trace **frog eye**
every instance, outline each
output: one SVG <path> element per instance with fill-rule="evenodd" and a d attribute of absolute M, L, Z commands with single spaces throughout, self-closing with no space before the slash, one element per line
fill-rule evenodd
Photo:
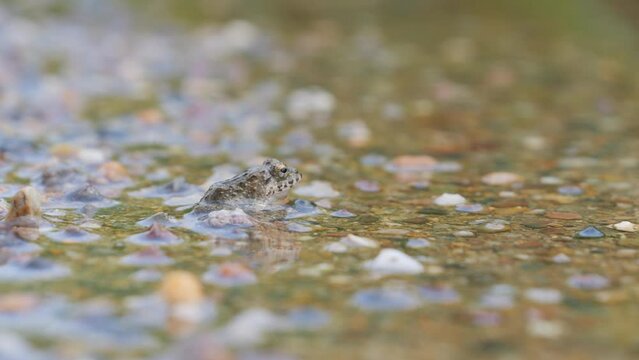
<path fill-rule="evenodd" d="M 288 170 L 285 166 L 283 169 L 282 167 L 281 171 L 280 169 L 281 173 L 286 174 Z"/>

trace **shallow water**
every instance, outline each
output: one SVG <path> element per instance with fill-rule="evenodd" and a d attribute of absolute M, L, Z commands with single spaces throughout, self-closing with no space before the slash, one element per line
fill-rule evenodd
<path fill-rule="evenodd" d="M 326 2 L 314 5 L 294 0 L 273 1 L 271 5 L 219 2 L 202 5 L 166 0 L 151 2 L 61 2 L 58 7 L 10 3 L 0 6 L 0 196 L 7 200 L 28 183 L 42 193 L 44 213 L 38 240 L 28 243 L 0 234 L 0 358 L 197 358 L 195 354 L 217 354 L 218 358 L 384 359 L 389 358 L 636 358 L 639 353 L 639 284 L 639 227 L 639 145 L 636 5 L 621 1 L 541 1 L 531 6 L 495 0 L 478 5 L 466 1 Z M 305 177 L 277 211 L 217 212 L 200 221 L 185 215 L 209 186 L 261 161 L 274 156 L 299 169 Z M 168 280 L 174 270 L 186 270 L 189 276 Z M 0 217 L 9 205 L 0 202 Z"/>

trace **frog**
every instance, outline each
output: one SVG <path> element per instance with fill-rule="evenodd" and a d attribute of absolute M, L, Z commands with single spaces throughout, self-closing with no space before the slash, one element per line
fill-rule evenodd
<path fill-rule="evenodd" d="M 248 205 L 267 205 L 286 198 L 290 190 L 302 180 L 302 175 L 296 168 L 288 166 L 280 160 L 270 158 L 265 160 L 261 165 L 252 167 L 229 179 L 212 184 L 198 203 L 194 206 L 194 210 L 199 213 L 223 209 L 231 209 Z"/>

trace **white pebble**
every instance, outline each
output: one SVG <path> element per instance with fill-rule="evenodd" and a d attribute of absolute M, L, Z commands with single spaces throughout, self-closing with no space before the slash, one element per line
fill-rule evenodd
<path fill-rule="evenodd" d="M 407 274 L 415 274 L 422 273 L 424 270 L 423 265 L 413 258 L 399 250 L 386 248 L 381 250 L 377 257 L 372 260 L 365 262 L 363 266 L 373 273 L 380 275 Z"/>
<path fill-rule="evenodd" d="M 379 246 L 375 240 L 368 238 L 358 236 L 351 234 L 341 238 L 340 242 L 348 247 L 355 248 L 367 247 L 368 248 L 376 248 Z"/>
<path fill-rule="evenodd" d="M 482 177 L 482 182 L 488 185 L 508 185 L 519 182 L 523 180 L 521 176 L 513 173 L 507 172 L 493 172 Z"/>
<path fill-rule="evenodd" d="M 635 232 L 639 231 L 639 225 L 632 223 L 628 221 L 623 221 L 613 225 L 612 227 L 616 230 L 624 232 Z"/>
<path fill-rule="evenodd" d="M 571 260 L 568 256 L 562 253 L 553 257 L 553 262 L 560 264 L 567 263 L 569 263 Z"/>
<path fill-rule="evenodd" d="M 435 199 L 435 204 L 441 206 L 456 206 L 461 204 L 465 204 L 466 200 L 462 195 L 458 194 L 454 194 L 444 193 Z"/>

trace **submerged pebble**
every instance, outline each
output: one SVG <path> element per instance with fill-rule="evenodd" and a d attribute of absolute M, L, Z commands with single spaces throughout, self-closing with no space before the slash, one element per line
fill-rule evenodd
<path fill-rule="evenodd" d="M 178 245 L 184 241 L 178 237 L 162 225 L 154 223 L 147 232 L 130 236 L 127 239 L 128 242 L 138 245 L 167 246 Z"/>
<path fill-rule="evenodd" d="M 399 250 L 386 248 L 381 250 L 377 257 L 372 260 L 365 262 L 363 266 L 372 273 L 378 275 L 409 275 L 421 273 L 424 271 L 423 265 L 413 258 Z"/>
<path fill-rule="evenodd" d="M 601 238 L 605 237 L 605 234 L 595 227 L 594 226 L 590 226 L 578 232 L 577 237 L 580 238 L 586 239 Z"/>
<path fill-rule="evenodd" d="M 53 241 L 61 243 L 83 243 L 92 242 L 97 240 L 101 237 L 99 235 L 90 233 L 76 226 L 70 226 L 63 230 L 54 232 L 47 233 L 47 237 L 51 238 Z"/>
<path fill-rule="evenodd" d="M 223 210 L 213 211 L 208 214 L 207 221 L 208 225 L 215 227 L 235 226 L 244 227 L 248 227 L 253 226 L 253 221 L 241 208 L 237 208 L 233 210 Z"/>
<path fill-rule="evenodd" d="M 343 209 L 342 209 L 335 211 L 330 214 L 332 217 L 343 218 L 349 218 L 356 217 L 356 215 L 347 210 Z"/>
<path fill-rule="evenodd" d="M 159 212 L 149 217 L 137 222 L 136 224 L 145 227 L 149 227 L 156 223 L 166 227 L 173 227 L 179 225 L 179 221 L 175 218 L 171 216 L 164 212 Z"/>
<path fill-rule="evenodd" d="M 63 208 L 80 209 L 89 204 L 97 208 L 105 208 L 112 207 L 118 204 L 117 201 L 109 199 L 102 195 L 96 187 L 90 184 L 86 184 L 68 193 L 62 199 L 53 201 L 47 206 L 57 208 Z"/>

